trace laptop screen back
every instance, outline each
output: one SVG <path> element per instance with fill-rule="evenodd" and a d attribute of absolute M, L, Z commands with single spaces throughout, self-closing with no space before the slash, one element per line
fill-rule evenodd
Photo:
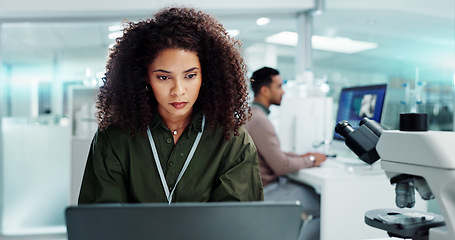
<path fill-rule="evenodd" d="M 211 239 L 224 240 L 243 239 L 254 240 L 277 239 L 297 239 L 302 222 L 301 217 L 301 206 L 297 203 L 249 202 L 242 202 L 238 203 L 177 203 L 169 205 L 164 203 L 150 204 L 99 204 L 81 205 L 67 208 L 66 213 L 68 240 L 98 240 L 102 239 L 117 240 L 127 240 L 157 239 L 161 240 L 192 239 Z"/>

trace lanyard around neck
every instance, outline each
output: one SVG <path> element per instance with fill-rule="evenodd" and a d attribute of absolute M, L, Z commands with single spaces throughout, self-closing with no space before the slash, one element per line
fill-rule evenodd
<path fill-rule="evenodd" d="M 179 175 L 178 176 L 175 184 L 171 191 L 169 190 L 163 171 L 158 155 L 156 147 L 149 127 L 147 130 L 147 133 L 152 150 L 156 165 L 160 176 L 161 182 L 169 204 L 171 204 L 172 200 L 172 197 L 178 183 L 182 177 L 188 166 L 190 162 L 199 143 L 203 133 L 205 124 L 205 115 L 203 115 L 202 124 L 202 131 L 198 133 L 192 147 L 190 151 Z"/>

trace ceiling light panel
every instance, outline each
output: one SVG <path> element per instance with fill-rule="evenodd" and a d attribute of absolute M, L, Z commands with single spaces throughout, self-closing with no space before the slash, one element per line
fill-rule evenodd
<path fill-rule="evenodd" d="M 377 48 L 378 44 L 373 42 L 369 42 L 353 40 L 349 38 L 337 37 L 328 37 L 313 35 L 312 38 L 312 48 L 319 50 L 335 52 L 351 54 L 365 51 Z M 297 46 L 298 36 L 296 32 L 284 31 L 270 36 L 265 39 L 266 42 L 271 43 L 284 45 L 291 46 Z"/>
<path fill-rule="evenodd" d="M 270 22 L 270 18 L 258 18 L 256 21 L 257 25 L 262 26 L 266 25 Z"/>

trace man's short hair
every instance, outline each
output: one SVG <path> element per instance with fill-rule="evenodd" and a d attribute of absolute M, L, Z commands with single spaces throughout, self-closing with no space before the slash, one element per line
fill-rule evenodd
<path fill-rule="evenodd" d="M 263 67 L 263 68 L 256 70 L 253 74 L 251 78 L 251 87 L 254 93 L 254 97 L 258 95 L 262 86 L 269 86 L 272 82 L 272 76 L 279 75 L 279 71 L 275 69 L 268 67 Z"/>

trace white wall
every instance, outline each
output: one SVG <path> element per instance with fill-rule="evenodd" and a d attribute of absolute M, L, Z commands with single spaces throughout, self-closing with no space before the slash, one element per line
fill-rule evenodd
<path fill-rule="evenodd" d="M 376 1 L 354 0 L 345 0 L 343 1 L 327 1 L 326 8 L 337 9 L 347 9 L 354 10 L 365 9 L 388 10 L 392 10 L 403 11 L 403 12 L 419 14 L 444 18 L 454 19 L 455 0 L 435 0 L 431 1 L 425 0 L 386 0 Z"/>
<path fill-rule="evenodd" d="M 127 1 L 121 0 L 80 0 L 76 1 L 62 0 L 43 0 L 39 1 L 23 0 L 4 0 L 0 2 L 0 19 L 28 18 L 41 17 L 46 18 L 50 17 L 87 16 L 99 17 L 99 14 L 106 16 L 106 15 L 129 12 L 139 12 L 150 13 L 151 10 L 155 10 L 164 6 L 177 5 L 182 5 L 200 8 L 207 10 L 236 10 L 249 11 L 254 10 L 254 14 L 262 10 L 271 10 L 279 12 L 283 10 L 304 11 L 302 10 L 313 8 L 314 4 L 314 0 L 282 0 L 278 2 L 274 1 L 251 0 L 247 1 L 241 0 L 219 1 L 201 0 L 131 0 Z"/>

